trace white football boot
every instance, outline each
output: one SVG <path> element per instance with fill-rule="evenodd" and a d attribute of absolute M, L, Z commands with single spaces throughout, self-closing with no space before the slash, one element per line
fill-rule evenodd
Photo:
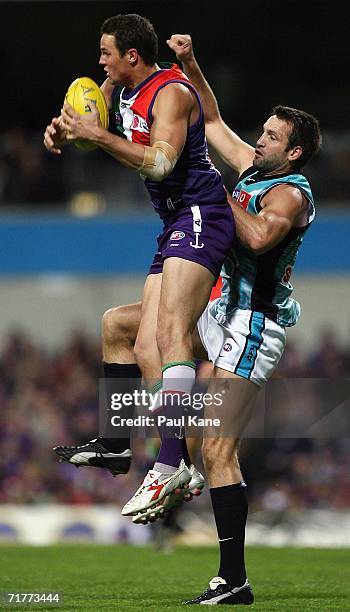
<path fill-rule="evenodd" d="M 163 499 L 176 491 L 180 492 L 188 487 L 188 485 L 191 480 L 191 473 L 182 459 L 179 468 L 173 473 L 162 473 L 155 470 L 150 470 L 147 474 L 143 482 L 132 498 L 126 503 L 122 510 L 122 516 L 138 515 L 145 512 L 149 509 L 160 505 Z"/>
<path fill-rule="evenodd" d="M 182 500 L 191 501 L 194 496 L 200 496 L 205 485 L 205 480 L 203 476 L 196 468 L 193 464 L 188 468 L 191 478 L 187 488 L 175 491 L 164 497 L 160 503 L 148 508 L 148 509 L 133 516 L 133 522 L 137 524 L 146 524 L 149 522 L 154 522 L 159 519 L 164 517 L 169 511 L 181 503 Z"/>
<path fill-rule="evenodd" d="M 194 496 L 200 496 L 205 486 L 205 479 L 203 475 L 196 468 L 192 463 L 189 469 L 191 476 L 191 480 L 188 487 L 188 490 L 184 492 L 183 497 L 184 501 L 191 501 Z"/>

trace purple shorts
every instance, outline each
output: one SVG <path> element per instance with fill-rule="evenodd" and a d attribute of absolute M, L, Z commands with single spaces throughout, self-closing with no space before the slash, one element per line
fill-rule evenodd
<path fill-rule="evenodd" d="M 177 257 L 198 263 L 210 270 L 216 279 L 219 275 L 223 263 L 232 245 L 235 234 L 235 224 L 233 214 L 229 203 L 190 206 L 176 211 L 165 218 L 163 232 L 157 237 L 158 247 L 148 274 L 162 273 L 164 260 L 169 257 Z"/>

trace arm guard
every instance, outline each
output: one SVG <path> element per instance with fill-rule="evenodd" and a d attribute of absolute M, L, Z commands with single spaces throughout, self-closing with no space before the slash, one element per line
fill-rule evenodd
<path fill-rule="evenodd" d="M 175 149 L 171 145 L 164 141 L 157 141 L 151 146 L 145 146 L 145 150 L 143 162 L 139 169 L 141 176 L 149 178 L 152 180 L 159 182 L 168 176 L 173 170 L 178 159 L 178 155 Z"/>

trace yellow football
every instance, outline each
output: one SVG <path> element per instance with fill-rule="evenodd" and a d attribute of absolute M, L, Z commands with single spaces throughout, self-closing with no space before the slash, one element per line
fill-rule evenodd
<path fill-rule="evenodd" d="M 100 119 L 102 126 L 106 129 L 108 128 L 109 116 L 106 102 L 103 94 L 97 83 L 89 77 L 79 77 L 72 82 L 67 91 L 65 99 L 74 109 L 77 112 L 83 115 L 90 113 L 91 111 L 89 107 L 94 104 L 99 112 Z M 95 145 L 85 140 L 77 140 L 73 142 L 77 148 L 86 151 L 90 151 L 97 148 Z"/>

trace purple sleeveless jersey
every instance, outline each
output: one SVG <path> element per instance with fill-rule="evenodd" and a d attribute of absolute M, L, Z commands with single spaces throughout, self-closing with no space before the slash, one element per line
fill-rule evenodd
<path fill-rule="evenodd" d="M 190 89 L 196 97 L 199 107 L 199 118 L 188 130 L 185 145 L 173 171 L 161 183 L 145 178 L 145 185 L 150 195 L 154 207 L 164 222 L 164 231 L 158 239 L 158 250 L 149 273 L 161 272 L 164 259 L 172 255 L 197 262 L 211 270 L 215 277 L 219 274 L 221 266 L 232 244 L 234 236 L 234 223 L 232 211 L 228 203 L 221 175 L 209 159 L 205 133 L 204 117 L 199 95 L 176 64 L 170 68 L 158 70 L 131 91 L 119 88 L 115 91 L 113 102 L 116 124 L 116 130 L 129 140 L 141 144 L 150 146 L 150 132 L 153 120 L 152 111 L 157 94 L 164 87 L 171 83 L 181 83 Z"/>

